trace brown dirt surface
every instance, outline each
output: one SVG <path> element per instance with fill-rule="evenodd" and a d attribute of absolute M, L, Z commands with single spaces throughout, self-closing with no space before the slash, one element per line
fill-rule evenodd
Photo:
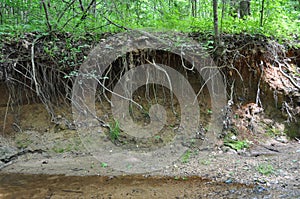
<path fill-rule="evenodd" d="M 2 165 L 0 176 L 0 193 L 3 198 L 62 198 L 66 197 L 79 198 L 258 198 L 276 198 L 280 197 L 295 198 L 300 196 L 299 178 L 300 164 L 300 142 L 264 137 L 256 138 L 250 148 L 237 151 L 222 145 L 212 151 L 199 148 L 193 148 L 189 157 L 184 160 L 180 158 L 174 163 L 154 172 L 141 175 L 130 175 L 113 169 L 113 165 L 106 165 L 98 161 L 82 145 L 76 131 L 70 130 L 61 130 L 53 132 L 40 132 L 31 130 L 17 134 L 15 140 L 2 140 L 1 146 L 13 146 L 12 156 L 20 151 L 16 156 Z M 20 146 L 27 148 L 20 150 Z"/>

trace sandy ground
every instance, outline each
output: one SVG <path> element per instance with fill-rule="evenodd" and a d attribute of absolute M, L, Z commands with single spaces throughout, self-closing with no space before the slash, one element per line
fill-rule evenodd
<path fill-rule="evenodd" d="M 249 198 L 254 198 L 257 191 L 255 187 L 259 187 L 259 192 L 266 194 L 270 198 L 282 197 L 291 198 L 300 198 L 300 143 L 295 141 L 289 141 L 284 143 L 271 139 L 264 141 L 264 145 L 254 145 L 248 149 L 236 151 L 227 147 L 223 147 L 212 150 L 199 150 L 195 149 L 191 150 L 189 157 L 184 160 L 180 158 L 172 164 L 162 168 L 161 170 L 149 173 L 144 173 L 136 178 L 127 173 L 115 170 L 112 165 L 106 165 L 94 158 L 80 143 L 73 132 L 67 132 L 45 135 L 41 137 L 37 136 L 40 133 L 33 131 L 27 131 L 22 138 L 18 137 L 18 142 L 14 143 L 15 146 L 4 146 L 10 141 L 2 142 L 2 151 L 10 151 L 11 156 L 6 152 L 6 164 L 2 155 L 1 171 L 1 175 L 15 175 L 14 181 L 18 180 L 18 174 L 46 174 L 45 180 L 50 175 L 61 174 L 67 176 L 104 176 L 119 179 L 114 183 L 110 184 L 106 184 L 106 198 L 118 198 L 127 193 L 132 192 L 133 187 L 140 189 L 147 189 L 131 198 L 138 198 L 143 196 L 147 198 L 153 197 L 154 191 L 149 191 L 149 185 L 159 187 L 155 192 L 160 197 L 165 197 L 165 193 L 175 198 L 181 196 L 185 198 L 183 193 L 178 192 L 174 195 L 173 189 L 191 190 L 186 198 L 196 198 L 210 193 L 212 196 L 225 197 L 227 192 L 233 189 L 227 186 L 237 183 L 239 192 L 232 193 L 232 197 L 239 196 L 238 198 L 242 198 L 242 193 Z M 202 190 L 212 190 L 211 192 L 207 191 L 201 192 L 195 183 L 203 184 L 202 178 L 206 179 L 213 184 L 218 183 L 209 188 L 207 186 Z M 0 183 L 9 190 L 13 184 L 12 182 L 6 183 L 7 176 L 1 178 Z M 131 180 L 134 186 L 124 185 L 125 180 L 121 176 L 133 177 Z M 122 189 L 118 189 L 117 194 L 112 190 L 116 183 L 122 184 Z M 88 187 L 82 186 L 82 191 L 71 193 L 77 195 L 86 193 Z M 58 185 L 63 187 L 67 190 L 72 189 L 64 184 L 68 180 L 62 179 L 62 184 Z M 104 193 L 100 188 L 94 188 L 91 193 Z M 27 144 L 26 149 L 19 150 L 16 146 L 22 144 Z M 154 176 L 162 178 L 161 185 L 157 185 L 157 180 Z M 10 192 L 17 194 L 28 191 L 19 188 L 18 193 Z M 240 185 L 251 186 L 243 189 Z M 224 188 L 220 189 L 219 183 L 223 184 Z M 27 143 L 20 142 L 22 141 L 31 140 Z M 44 187 L 50 194 L 46 184 Z M 193 178 L 190 176 L 197 176 L 201 178 Z M 42 184 L 48 181 L 40 180 Z M 254 195 L 250 197 L 249 190 Z M 43 142 L 46 140 L 53 140 L 50 142 Z M 190 178 L 194 180 L 181 180 Z M 177 180 L 181 178 L 180 184 Z M 217 196 L 216 193 L 223 193 Z M 91 180 L 91 184 L 96 183 Z M 58 137 L 62 138 L 58 141 Z M 18 190 L 15 186 L 14 190 Z M 191 185 L 196 186 L 191 188 Z"/>
<path fill-rule="evenodd" d="M 45 125 L 49 118 L 40 116 L 47 113 L 39 110 L 40 106 L 32 105 L 23 116 L 26 120 L 22 124 L 24 129 L 32 129 L 18 132 L 8 138 L 1 137 L 0 144 L 0 197 L 9 198 L 126 198 L 300 198 L 300 142 L 296 140 L 290 140 L 283 136 L 275 137 L 265 135 L 263 131 L 254 135 L 250 134 L 241 138 L 251 139 L 250 148 L 237 151 L 223 145 L 221 140 L 217 140 L 216 147 L 209 150 L 202 146 L 189 148 L 190 152 L 185 158 L 181 157 L 157 171 L 133 175 L 129 173 L 116 170 L 114 164 L 106 164 L 97 160 L 83 145 L 77 132 L 63 125 Z M 261 121 L 257 117 L 256 129 L 264 129 L 267 125 L 261 125 Z M 272 122 L 266 119 L 265 123 Z M 280 123 L 276 127 L 280 129 Z"/>

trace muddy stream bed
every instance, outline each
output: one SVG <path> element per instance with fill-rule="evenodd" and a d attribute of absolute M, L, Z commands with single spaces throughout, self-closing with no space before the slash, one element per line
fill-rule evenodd
<path fill-rule="evenodd" d="M 179 198 L 265 198 L 282 198 L 294 193 L 281 193 L 278 191 L 270 191 L 263 187 L 258 185 L 246 185 L 235 183 L 226 183 L 214 182 L 210 180 L 205 180 L 198 177 L 188 177 L 180 178 L 156 176 L 146 177 L 148 176 L 117 176 L 119 177 L 87 176 L 83 177 L 54 175 L 35 175 L 13 174 L 0 174 L 0 184 L 1 182 L 0 195 L 1 198 Z"/>

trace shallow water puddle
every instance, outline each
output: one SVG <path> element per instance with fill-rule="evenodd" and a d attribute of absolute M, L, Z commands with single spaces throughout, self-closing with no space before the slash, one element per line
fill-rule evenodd
<path fill-rule="evenodd" d="M 138 175 L 128 176 L 107 177 L 101 176 L 73 176 L 51 175 L 36 175 L 14 174 L 0 174 L 0 198 L 86 198 L 268 198 L 269 192 L 253 185 L 245 185 L 229 182 L 225 183 L 215 182 L 197 177 L 168 177 L 152 176 L 146 177 Z"/>

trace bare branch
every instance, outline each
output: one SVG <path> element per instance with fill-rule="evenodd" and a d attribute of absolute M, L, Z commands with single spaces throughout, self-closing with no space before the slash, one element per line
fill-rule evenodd
<path fill-rule="evenodd" d="M 52 27 L 49 20 L 49 14 L 47 6 L 45 2 L 45 0 L 41 0 L 42 2 L 43 7 L 44 9 L 46 20 L 47 26 L 49 30 L 50 33 L 52 31 Z"/>

